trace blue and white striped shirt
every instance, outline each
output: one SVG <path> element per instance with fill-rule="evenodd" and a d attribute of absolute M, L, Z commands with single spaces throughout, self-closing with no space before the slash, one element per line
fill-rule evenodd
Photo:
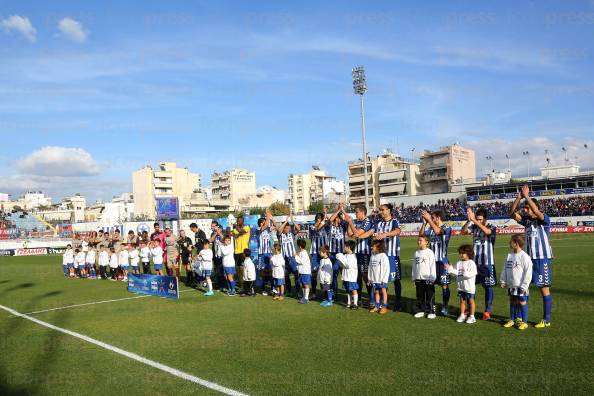
<path fill-rule="evenodd" d="M 281 247 L 283 257 L 292 257 L 296 250 L 294 241 L 295 241 L 294 235 L 291 231 L 288 233 L 279 233 L 278 237 Z"/>
<path fill-rule="evenodd" d="M 378 221 L 374 226 L 374 230 L 376 234 L 382 234 L 387 233 L 400 228 L 398 219 L 393 218 L 387 221 L 383 220 Z M 399 236 L 392 236 L 384 238 L 385 245 L 386 249 L 386 255 L 390 257 L 399 257 L 400 249 L 400 240 Z"/>
<path fill-rule="evenodd" d="M 549 216 L 545 214 L 544 216 L 544 220 L 525 218 L 518 222 L 525 227 L 525 239 L 526 251 L 532 259 L 552 259 L 553 257 L 552 249 L 549 241 L 550 231 L 550 220 Z"/>
<path fill-rule="evenodd" d="M 271 245 L 272 236 L 271 234 L 270 227 L 263 230 L 257 229 L 256 233 L 258 240 L 258 254 L 272 254 Z"/>
<path fill-rule="evenodd" d="M 371 237 L 368 238 L 360 239 L 358 237 L 356 246 L 355 253 L 366 254 L 368 255 L 371 254 Z M 353 224 L 357 230 L 362 230 L 366 232 L 372 229 L 372 223 L 367 216 L 364 220 L 360 220 L 354 219 Z"/>
<path fill-rule="evenodd" d="M 309 238 L 311 242 L 310 245 L 310 254 L 319 254 L 319 250 L 322 246 L 326 244 L 327 237 L 325 228 L 323 225 L 321 229 L 317 230 L 315 224 L 309 226 Z"/>
<path fill-rule="evenodd" d="M 472 223 L 469 228 L 473 236 L 474 258 L 475 263 L 479 266 L 492 266 L 495 264 L 494 259 L 494 246 L 496 238 L 496 226 L 489 224 L 485 226 L 491 230 L 491 235 L 486 235 L 479 227 Z"/>
<path fill-rule="evenodd" d="M 345 221 L 341 221 L 341 223 L 337 226 L 329 224 L 326 229 L 328 234 L 329 240 L 329 247 L 331 253 L 344 253 L 345 241 L 346 232 L 348 225 Z"/>
<path fill-rule="evenodd" d="M 425 230 L 425 234 L 430 237 L 430 248 L 434 253 L 436 262 L 442 262 L 447 263 L 448 261 L 447 255 L 449 242 L 451 235 L 452 230 L 450 226 L 444 223 L 441 227 L 442 233 L 439 235 L 436 234 L 431 226 L 427 225 L 428 228 Z"/>

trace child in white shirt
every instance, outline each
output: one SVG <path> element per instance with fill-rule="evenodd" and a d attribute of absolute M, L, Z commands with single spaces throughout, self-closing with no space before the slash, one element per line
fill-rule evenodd
<path fill-rule="evenodd" d="M 149 243 L 150 249 L 150 254 L 152 258 L 153 262 L 154 268 L 157 274 L 161 276 L 163 275 L 162 271 L 163 267 L 163 250 L 161 246 L 159 241 L 152 241 Z"/>
<path fill-rule="evenodd" d="M 119 265 L 118 260 L 118 255 L 116 252 L 114 247 L 110 247 L 110 259 L 109 263 L 110 271 L 110 278 L 113 282 L 114 281 L 116 280 L 117 270 Z"/>
<path fill-rule="evenodd" d="M 76 248 L 75 253 L 75 266 L 77 267 L 78 271 L 78 276 L 81 278 L 86 278 L 85 264 L 86 254 L 82 251 Z"/>
<path fill-rule="evenodd" d="M 235 296 L 236 294 L 234 276 L 236 272 L 234 257 L 234 249 L 231 243 L 231 237 L 227 235 L 223 238 L 223 242 L 217 241 L 222 259 L 223 269 L 228 288 L 227 295 L 230 296 Z"/>
<path fill-rule="evenodd" d="M 143 273 L 146 274 L 150 274 L 150 249 L 145 242 L 141 242 L 140 245 L 139 256 L 142 263 L 143 269 Z"/>
<path fill-rule="evenodd" d="M 457 285 L 460 308 L 460 315 L 457 320 L 458 323 L 463 323 L 474 324 L 476 320 L 474 315 L 475 311 L 475 283 L 477 272 L 477 266 L 473 260 L 474 256 L 474 251 L 472 245 L 461 245 L 458 249 L 460 259 L 454 268 L 451 264 L 446 264 L 445 269 L 449 274 L 457 276 Z M 469 306 L 469 317 L 466 316 L 466 305 L 467 301 Z"/>
<path fill-rule="evenodd" d="M 305 239 L 298 239 L 297 242 L 298 252 L 294 254 L 294 258 L 297 265 L 297 269 L 299 276 L 299 282 L 302 287 L 302 297 L 299 301 L 300 304 L 307 304 L 309 300 L 309 295 L 311 284 L 311 262 L 308 254 L 306 250 L 306 243 Z"/>
<path fill-rule="evenodd" d="M 254 283 L 256 279 L 256 271 L 255 266 L 251 258 L 251 249 L 244 249 L 243 256 L 244 254 L 244 261 L 243 265 L 244 269 L 243 276 L 244 286 L 244 290 L 240 294 L 241 297 L 249 297 L 247 296 L 255 297 L 256 295 L 254 288 Z"/>
<path fill-rule="evenodd" d="M 133 274 L 137 274 L 136 275 L 140 274 L 140 258 L 138 249 L 136 248 L 136 244 L 130 244 L 129 246 L 128 253 L 130 260 L 130 264 L 132 268 Z"/>
<path fill-rule="evenodd" d="M 415 318 L 423 318 L 426 314 L 428 319 L 435 319 L 435 288 L 434 284 L 436 279 L 436 263 L 434 251 L 429 248 L 430 238 L 426 235 L 422 235 L 418 237 L 418 245 L 419 249 L 415 252 L 414 260 L 412 266 L 412 278 L 415 283 L 417 302 L 417 311 L 414 315 Z"/>
<path fill-rule="evenodd" d="M 104 245 L 101 245 L 99 254 L 98 259 L 99 268 L 100 274 L 100 278 L 106 281 L 107 277 L 106 269 L 109 265 L 109 254 L 106 249 Z"/>
<path fill-rule="evenodd" d="M 532 275 L 532 260 L 528 254 L 523 250 L 524 244 L 524 240 L 523 236 L 517 235 L 513 235 L 510 241 L 510 252 L 506 259 L 505 265 L 500 277 L 501 287 L 507 288 L 510 299 L 510 320 L 503 325 L 506 328 L 510 328 L 516 325 L 519 330 L 525 330 L 528 326 L 528 303 L 529 287 Z"/>
<path fill-rule="evenodd" d="M 126 281 L 129 279 L 127 278 L 129 267 L 129 251 L 127 250 L 125 245 L 121 245 L 121 251 L 120 249 L 118 260 L 119 258 L 119 265 L 123 275 L 122 281 Z"/>
<path fill-rule="evenodd" d="M 74 252 L 72 249 L 72 245 L 68 244 L 64 253 L 63 254 L 63 270 L 64 274 L 66 277 L 70 276 L 74 276 L 73 270 L 74 266 Z"/>
<path fill-rule="evenodd" d="M 387 293 L 390 270 L 390 266 L 388 257 L 385 252 L 385 244 L 383 240 L 374 240 L 372 243 L 372 253 L 369 264 L 368 275 L 368 283 L 374 287 L 375 306 L 369 311 L 373 313 L 378 313 L 382 315 L 388 313 L 387 304 Z"/>
<path fill-rule="evenodd" d="M 194 264 L 194 272 L 196 272 L 198 276 L 204 278 L 207 286 L 207 290 L 204 294 L 204 296 L 212 296 L 214 295 L 211 277 L 213 268 L 213 252 L 210 246 L 210 241 L 204 241 L 202 250 L 199 253 L 197 258 Z"/>
<path fill-rule="evenodd" d="M 96 279 L 96 272 L 95 268 L 96 260 L 96 252 L 94 248 L 89 248 L 86 254 L 86 265 L 90 280 L 91 279 Z"/>
<path fill-rule="evenodd" d="M 319 248 L 319 267 L 317 277 L 318 275 L 318 282 L 322 291 L 326 294 L 326 298 L 320 304 L 320 306 L 325 307 L 331 307 L 333 304 L 333 291 L 331 287 L 332 283 L 333 269 L 332 263 L 329 257 L 329 247 L 325 245 Z"/>
<path fill-rule="evenodd" d="M 283 256 L 281 247 L 279 243 L 274 243 L 273 248 L 273 255 L 270 260 L 272 270 L 273 286 L 278 293 L 273 297 L 273 300 L 284 300 L 285 267 L 285 260 Z"/>
<path fill-rule="evenodd" d="M 345 249 L 344 247 L 345 254 L 341 253 L 337 253 L 336 257 L 342 268 L 341 276 L 342 278 L 344 288 L 347 293 L 347 308 L 354 310 L 358 309 L 358 285 L 357 281 L 358 275 L 358 269 L 356 256 L 354 252 L 357 243 L 353 240 L 349 240 L 345 242 Z M 352 297 L 352 305 L 351 302 L 351 295 Z"/>

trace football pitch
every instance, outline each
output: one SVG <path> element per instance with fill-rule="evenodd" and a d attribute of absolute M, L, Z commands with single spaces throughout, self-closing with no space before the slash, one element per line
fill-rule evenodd
<path fill-rule="evenodd" d="M 458 311 L 453 284 L 449 318 L 414 319 L 411 314 L 415 293 L 410 277 L 412 256 L 416 246 L 416 238 L 402 238 L 404 312 L 376 315 L 363 310 L 351 311 L 338 304 L 331 308 L 322 308 L 315 302 L 302 306 L 294 299 L 279 301 L 259 295 L 254 298 L 229 297 L 219 293 L 209 299 L 193 289 L 184 289 L 178 301 L 127 293 L 125 283 L 119 282 L 63 278 L 60 256 L 0 257 L 0 305 L 14 311 L 0 310 L 0 395 L 61 395 L 66 394 L 107 395 L 233 394 L 267 395 L 352 394 L 549 394 L 594 394 L 594 286 L 594 234 L 561 235 L 551 237 L 554 254 L 552 327 L 542 330 L 534 329 L 533 324 L 542 318 L 542 298 L 532 286 L 529 307 L 530 328 L 524 331 L 502 328 L 500 322 L 509 316 L 507 297 L 502 289 L 496 288 L 492 320 L 471 325 L 455 323 Z M 495 246 L 498 277 L 507 253 L 508 236 L 499 236 Z M 455 262 L 457 245 L 471 240 L 466 237 L 453 237 L 450 243 L 450 259 Z M 482 287 L 477 286 L 477 319 L 484 306 Z M 441 304 L 441 291 L 436 287 L 436 303 Z"/>

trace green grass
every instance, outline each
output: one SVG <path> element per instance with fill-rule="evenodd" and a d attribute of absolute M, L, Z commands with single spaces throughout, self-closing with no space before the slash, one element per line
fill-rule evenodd
<path fill-rule="evenodd" d="M 382 317 L 364 311 L 346 311 L 340 305 L 326 310 L 315 303 L 303 306 L 290 299 L 280 302 L 261 296 L 252 299 L 230 298 L 219 294 L 210 300 L 193 291 L 183 293 L 179 301 L 153 297 L 80 307 L 35 314 L 38 319 L 78 332 L 228 387 L 252 394 L 278 395 L 301 394 L 468 394 L 480 392 L 485 394 L 554 393 L 593 394 L 592 370 L 594 363 L 594 289 L 592 285 L 594 277 L 594 235 L 557 235 L 551 239 L 556 257 L 553 268 L 553 327 L 540 331 L 532 327 L 523 332 L 501 328 L 499 321 L 508 315 L 507 298 L 503 289 L 496 289 L 493 320 L 472 325 L 457 324 L 454 318 L 415 319 L 408 313 L 391 313 Z M 0 395 L 19 394 L 59 395 L 64 394 L 130 395 L 163 394 L 213 394 L 210 390 L 177 378 L 116 354 L 0 310 Z M 63 306 L 131 296 L 123 283 L 65 279 L 61 273 L 61 256 L 40 256 L 36 257 L 0 257 L 0 304 L 23 313 Z M 404 238 L 402 247 L 403 271 L 403 294 L 409 306 L 414 302 L 414 287 L 410 279 L 410 260 L 415 248 L 416 238 Z M 542 301 L 535 288 L 531 288 L 530 321 L 535 322 L 542 317 Z M 502 235 L 497 241 L 496 256 L 498 271 L 507 252 L 508 237 Z M 450 254 L 454 257 L 456 246 L 470 239 L 459 237 L 451 240 Z M 483 312 L 483 291 L 478 287 L 477 310 Z M 450 310 L 457 314 L 456 301 L 453 297 Z"/>

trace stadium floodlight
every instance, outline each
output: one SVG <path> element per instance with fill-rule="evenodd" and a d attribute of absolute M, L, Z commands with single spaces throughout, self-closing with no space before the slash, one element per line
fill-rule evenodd
<path fill-rule="evenodd" d="M 508 169 L 507 167 L 508 172 L 511 172 L 511 168 L 510 163 L 511 159 L 510 155 L 506 153 L 505 156 L 508 162 Z"/>
<path fill-rule="evenodd" d="M 364 95 L 367 90 L 365 71 L 363 66 L 359 66 L 352 69 L 352 76 L 354 93 L 360 96 L 361 125 L 362 131 L 363 162 L 364 172 L 365 206 L 369 215 L 369 202 L 368 179 L 367 161 L 366 138 L 364 103 Z"/>
<path fill-rule="evenodd" d="M 493 164 L 493 157 L 490 155 L 489 155 L 485 157 L 489 162 L 490 160 L 490 164 L 491 172 L 494 173 L 495 171 Z"/>
<path fill-rule="evenodd" d="M 530 152 L 528 151 L 523 151 L 522 154 L 523 156 L 528 158 L 529 165 L 528 170 L 528 178 L 531 179 L 531 161 Z"/>

